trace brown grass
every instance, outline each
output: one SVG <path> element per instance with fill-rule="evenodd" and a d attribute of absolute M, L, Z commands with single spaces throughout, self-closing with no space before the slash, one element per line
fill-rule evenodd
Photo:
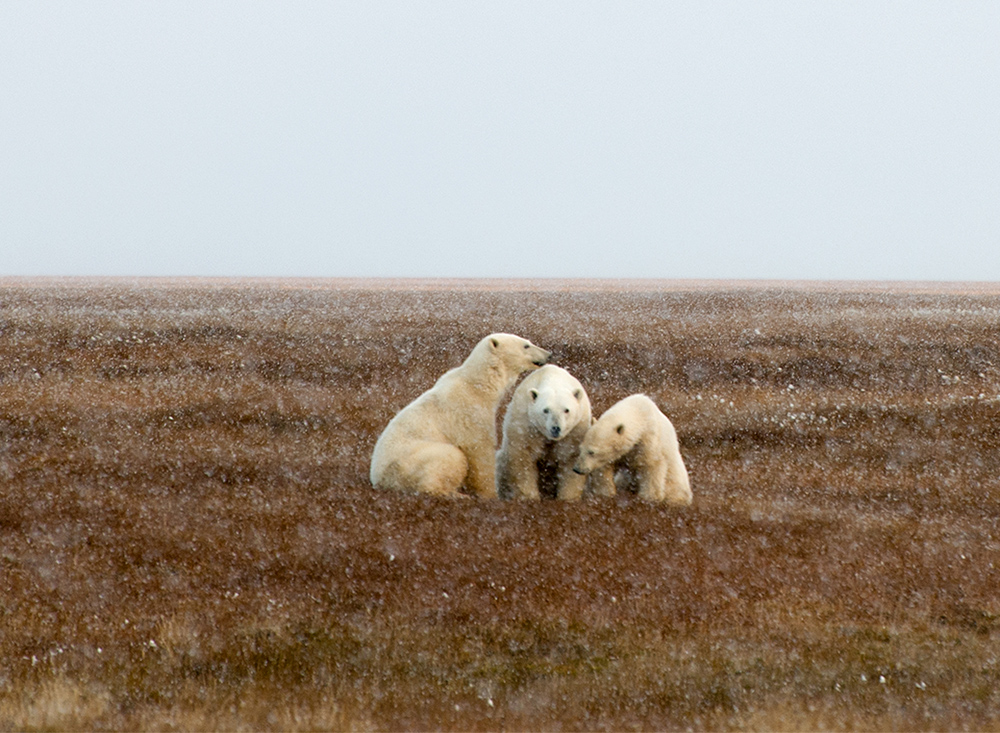
<path fill-rule="evenodd" d="M 1000 727 L 1000 450 L 1000 294 L 985 288 L 916 293 L 765 286 L 718 289 L 647 283 L 632 288 L 506 283 L 504 287 L 303 282 L 5 282 L 0 295 L 0 729 L 903 729 L 995 729 Z M 464 356 L 484 333 L 499 330 L 516 332 L 545 347 L 585 384 L 598 413 L 632 391 L 651 394 L 676 423 L 695 492 L 694 507 L 679 511 L 623 497 L 567 504 L 455 501 L 376 493 L 367 481 L 368 456 L 390 416 Z"/>

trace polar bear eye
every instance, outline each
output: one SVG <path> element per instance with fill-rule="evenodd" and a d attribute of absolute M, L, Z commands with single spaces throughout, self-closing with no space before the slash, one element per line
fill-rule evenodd
<path fill-rule="evenodd" d="M 543 411 L 544 414 L 549 414 L 550 412 L 549 408 L 544 408 Z"/>
<path fill-rule="evenodd" d="M 567 408 L 564 408 L 564 413 L 568 414 L 571 411 Z"/>
<path fill-rule="evenodd" d="M 587 451 L 587 455 L 590 456 L 591 456 L 595 455 L 595 451 L 591 449 L 588 449 Z"/>

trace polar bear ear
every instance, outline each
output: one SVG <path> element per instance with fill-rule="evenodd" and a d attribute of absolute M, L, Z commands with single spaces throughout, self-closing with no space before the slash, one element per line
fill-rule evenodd
<path fill-rule="evenodd" d="M 616 429 L 616 431 L 619 435 L 623 434 L 625 428 L 624 424 L 619 424 Z"/>
<path fill-rule="evenodd" d="M 574 398 L 580 401 L 582 397 L 582 390 L 578 389 L 576 389 L 573 393 Z"/>
<path fill-rule="evenodd" d="M 491 338 L 490 341 L 493 348 L 495 348 L 499 347 L 499 342 L 497 338 Z"/>
<path fill-rule="evenodd" d="M 539 394 L 537 390 L 536 389 L 532 389 L 531 388 L 530 393 L 532 400 L 533 401 L 537 400 L 538 394 Z"/>

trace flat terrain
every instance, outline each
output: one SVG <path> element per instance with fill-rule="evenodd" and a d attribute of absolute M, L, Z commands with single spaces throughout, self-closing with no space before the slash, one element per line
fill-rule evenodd
<path fill-rule="evenodd" d="M 1000 287 L 980 285 L 602 282 L 126 281 L 4 281 L 0 290 L 0 729 L 617 729 L 993 729 L 1000 723 Z M 687 510 L 650 505 L 629 495 L 570 504 L 447 500 L 375 492 L 367 478 L 369 452 L 387 420 L 492 331 L 513 331 L 546 348 L 586 386 L 597 413 L 633 391 L 651 395 L 676 424 L 696 499 Z"/>

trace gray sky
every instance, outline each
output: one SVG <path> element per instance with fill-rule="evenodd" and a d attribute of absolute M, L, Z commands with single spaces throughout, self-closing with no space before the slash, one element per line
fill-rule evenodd
<path fill-rule="evenodd" d="M 0 2 L 0 275 L 401 276 L 753 278 L 1000 280 L 1000 2 L 580 2 L 96 2 Z"/>

